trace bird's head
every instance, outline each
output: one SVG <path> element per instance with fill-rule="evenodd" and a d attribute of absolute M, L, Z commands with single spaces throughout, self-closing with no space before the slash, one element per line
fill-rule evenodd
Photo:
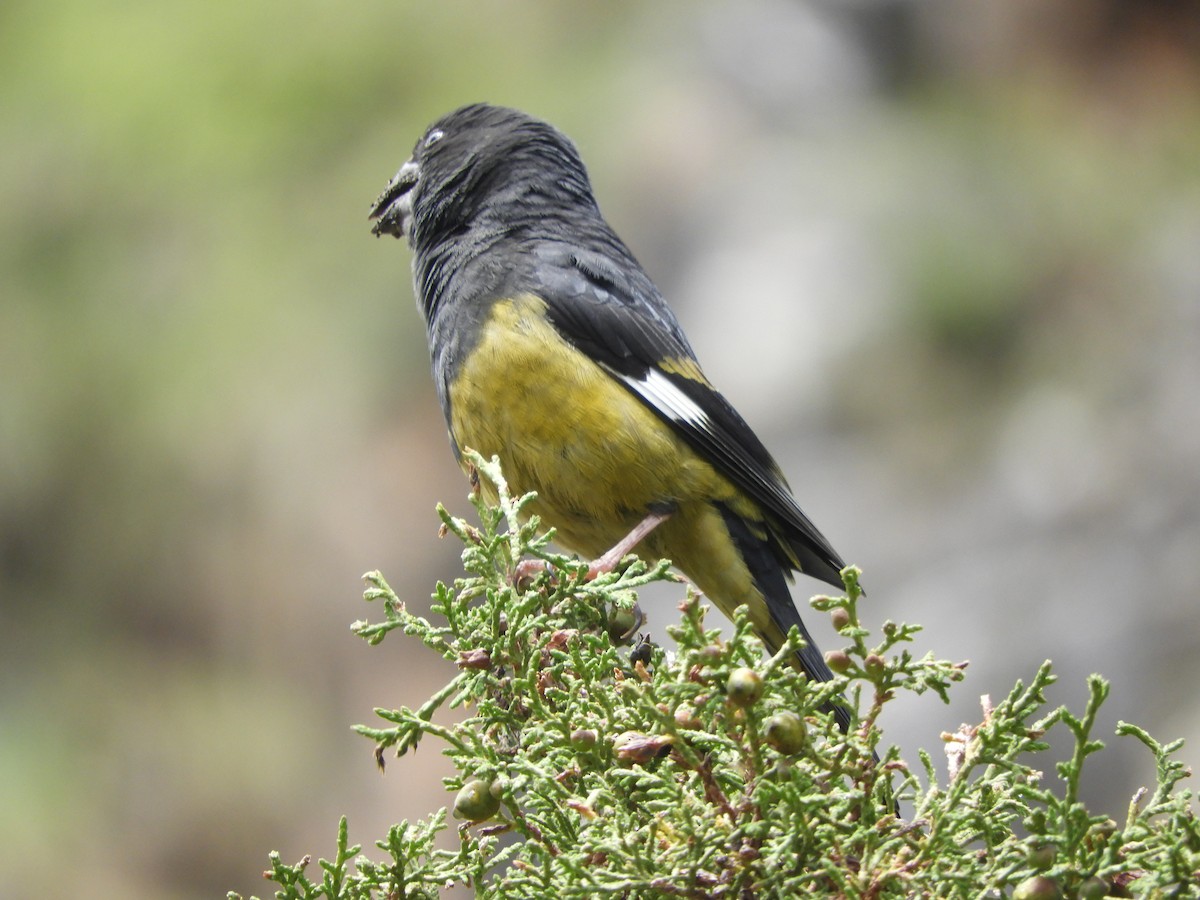
<path fill-rule="evenodd" d="M 504 229 L 538 216 L 555 204 L 595 209 L 587 173 L 576 149 L 568 138 L 548 124 L 514 109 L 473 103 L 448 114 L 430 126 L 417 142 L 411 155 L 371 207 L 374 234 L 406 237 L 416 251 L 462 234 L 478 223 Z"/>

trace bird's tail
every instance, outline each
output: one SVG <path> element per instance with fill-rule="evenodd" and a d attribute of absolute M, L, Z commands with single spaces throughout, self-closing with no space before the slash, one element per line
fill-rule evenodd
<path fill-rule="evenodd" d="M 756 533 L 750 524 L 727 508 L 720 507 L 725 524 L 752 576 L 755 586 L 765 602 L 771 621 L 777 630 L 777 634 L 759 633 L 772 653 L 777 651 L 782 640 L 792 626 L 797 626 L 805 644 L 797 653 L 798 663 L 810 679 L 822 682 L 832 680 L 833 674 L 799 614 L 791 595 L 786 569 L 772 547 L 768 538 Z M 828 705 L 825 710 L 832 712 L 842 732 L 848 732 L 852 722 L 850 714 L 844 705 L 835 702 Z"/>

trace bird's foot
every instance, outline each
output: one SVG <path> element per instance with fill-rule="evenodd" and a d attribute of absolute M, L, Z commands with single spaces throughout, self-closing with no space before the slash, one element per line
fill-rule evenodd
<path fill-rule="evenodd" d="M 524 559 L 517 564 L 513 571 L 511 580 L 514 585 L 522 589 L 527 588 L 538 575 L 545 573 L 552 582 L 556 581 L 555 573 L 547 561 L 539 559 Z"/>
<path fill-rule="evenodd" d="M 670 517 L 670 512 L 663 513 L 650 513 L 626 535 L 604 554 L 590 562 L 584 579 L 590 582 L 602 574 L 612 572 L 624 557 L 630 553 L 639 543 L 657 527 Z M 517 586 L 528 586 L 537 575 L 547 573 L 553 581 L 554 575 L 548 562 L 538 559 L 521 560 L 514 569 L 512 581 Z"/>

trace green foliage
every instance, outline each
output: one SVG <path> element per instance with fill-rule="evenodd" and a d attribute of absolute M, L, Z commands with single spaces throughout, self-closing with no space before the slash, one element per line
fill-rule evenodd
<path fill-rule="evenodd" d="M 378 573 L 368 573 L 366 599 L 383 603 L 384 620 L 353 627 L 373 645 L 397 629 L 458 664 L 458 674 L 419 709 L 376 710 L 384 725 L 357 729 L 377 744 L 380 766 L 388 749 L 401 756 L 426 737 L 438 740 L 458 771 L 445 785 L 456 794 L 459 850 L 439 849 L 434 839 L 448 824 L 445 808 L 413 826 L 403 821 L 376 843 L 385 861 L 371 861 L 350 843 L 343 818 L 333 861 L 320 861 L 321 881 L 306 876 L 307 859 L 289 867 L 274 853 L 266 876 L 279 886 L 278 898 L 425 898 L 452 884 L 469 885 L 484 897 L 752 897 L 761 896 L 928 897 L 1193 896 L 1200 887 L 1200 832 L 1190 791 L 1176 789 L 1187 772 L 1173 756 L 1181 742 L 1162 745 L 1133 725 L 1117 730 L 1146 744 L 1158 763 L 1157 788 L 1134 797 L 1123 825 L 1088 811 L 1077 796 L 1085 759 L 1104 747 L 1091 733 L 1109 686 L 1097 675 L 1089 679 L 1090 699 L 1081 718 L 1061 707 L 1044 715 L 1046 687 L 1055 681 L 1048 663 L 994 707 L 985 699 L 983 721 L 945 737 L 949 777 L 941 779 L 929 754 L 922 751 L 920 775 L 882 742 L 876 723 L 881 710 L 901 691 L 946 695 L 963 666 L 909 653 L 916 626 L 885 622 L 878 643 L 860 621 L 857 570 L 844 571 L 845 596 L 814 598 L 813 607 L 830 613 L 845 643 L 835 682 L 811 684 L 790 664 L 799 636 L 768 659 L 741 612 L 728 641 L 705 625 L 705 606 L 688 590 L 672 634 L 675 652 L 636 639 L 632 648 L 608 636 L 612 611 L 632 609 L 641 586 L 672 578 L 666 566 L 631 561 L 620 571 L 586 581 L 586 565 L 550 553 L 536 518 L 521 521 L 530 497 L 510 498 L 497 463 L 474 459 L 479 475 L 497 485 L 499 507 L 488 507 L 476 492 L 479 528 L 440 509 L 445 529 L 463 541 L 466 577 L 436 590 L 434 610 L 444 625 L 410 614 Z M 1048 788 L 1032 762 L 1054 726 L 1070 731 L 1076 750 L 1056 768 L 1061 783 Z M 844 736 L 824 709 L 839 693 L 859 712 L 856 728 Z M 431 721 L 440 707 L 471 709 L 473 715 L 450 728 Z M 543 560 L 548 567 L 530 580 L 528 557 Z M 914 811 L 908 821 L 895 815 L 896 802 Z"/>

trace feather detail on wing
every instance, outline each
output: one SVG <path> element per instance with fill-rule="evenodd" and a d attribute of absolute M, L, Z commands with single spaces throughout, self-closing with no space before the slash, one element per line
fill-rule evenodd
<path fill-rule="evenodd" d="M 741 416 L 706 380 L 677 322 L 651 281 L 638 266 L 616 267 L 595 253 L 582 260 L 580 252 L 542 253 L 534 291 L 546 301 L 548 319 L 565 339 L 585 352 L 683 437 L 697 452 L 770 515 L 776 549 L 789 566 L 834 585 L 840 585 L 841 558 L 797 504 L 774 459 Z"/>

